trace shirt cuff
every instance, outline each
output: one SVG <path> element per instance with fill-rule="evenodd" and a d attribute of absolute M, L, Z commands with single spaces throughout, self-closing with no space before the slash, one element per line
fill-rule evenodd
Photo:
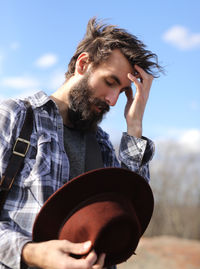
<path fill-rule="evenodd" d="M 129 167 L 131 162 L 132 164 L 133 162 L 139 166 L 146 164 L 152 159 L 155 151 L 155 147 L 153 141 L 145 137 L 138 138 L 133 136 L 128 135 L 126 132 L 124 132 L 121 141 L 119 153 L 119 159 Z"/>

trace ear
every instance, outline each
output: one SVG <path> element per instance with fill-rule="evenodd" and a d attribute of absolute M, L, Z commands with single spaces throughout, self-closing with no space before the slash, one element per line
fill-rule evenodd
<path fill-rule="evenodd" d="M 80 54 L 77 59 L 76 63 L 75 74 L 76 72 L 81 75 L 82 75 L 87 71 L 89 63 L 89 54 L 86 52 L 84 52 Z"/>

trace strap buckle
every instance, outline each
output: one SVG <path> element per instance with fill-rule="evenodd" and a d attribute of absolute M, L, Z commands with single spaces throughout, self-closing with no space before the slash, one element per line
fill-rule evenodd
<path fill-rule="evenodd" d="M 25 157 L 27 153 L 30 146 L 30 141 L 20 138 L 17 138 L 13 148 L 13 154 L 23 157 Z M 23 143 L 27 144 L 24 146 L 27 146 L 23 149 L 24 151 L 25 152 L 21 152 L 17 151 L 17 144 L 19 143 Z"/>

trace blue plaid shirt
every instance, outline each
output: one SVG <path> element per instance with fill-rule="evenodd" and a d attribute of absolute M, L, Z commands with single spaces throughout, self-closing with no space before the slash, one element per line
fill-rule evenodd
<path fill-rule="evenodd" d="M 31 103 L 34 113 L 34 123 L 33 132 L 31 136 L 31 145 L 25 160 L 24 166 L 13 185 L 5 204 L 0 219 L 0 268 L 20 269 L 21 253 L 22 249 L 25 243 L 31 241 L 32 227 L 37 214 L 46 199 L 65 183 L 69 178 L 69 160 L 64 148 L 63 137 L 63 125 L 62 118 L 55 103 L 43 92 L 39 92 L 34 95 L 26 99 Z M 23 100 L 15 99 L 4 100 L 0 105 L 0 178 L 4 172 L 8 163 L 13 145 L 21 130 L 26 113 L 26 109 Z M 154 151 L 154 145 L 152 141 L 146 138 L 141 139 L 132 137 L 125 132 L 122 137 L 119 155 L 119 159 L 123 165 L 143 176 L 149 182 L 149 174 L 148 163 L 152 159 Z M 97 135 L 97 139 L 100 145 L 103 161 L 105 167 L 120 167 L 120 163 L 116 157 L 115 152 L 107 134 L 100 128 L 98 128 Z"/>

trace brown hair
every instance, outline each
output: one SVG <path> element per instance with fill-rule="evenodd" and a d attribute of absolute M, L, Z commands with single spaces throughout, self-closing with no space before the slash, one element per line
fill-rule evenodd
<path fill-rule="evenodd" d="M 106 61 L 114 49 L 119 49 L 128 60 L 133 67 L 136 64 L 143 68 L 147 73 L 151 74 L 155 77 L 157 77 L 159 72 L 163 71 L 161 66 L 158 63 L 157 55 L 148 50 L 145 49 L 146 47 L 137 37 L 127 32 L 126 30 L 118 28 L 115 26 L 102 24 L 101 22 L 97 23 L 96 17 L 89 20 L 86 33 L 83 39 L 79 44 L 73 57 L 72 57 L 68 66 L 68 70 L 65 75 L 67 80 L 73 75 L 75 71 L 75 66 L 78 56 L 83 52 L 87 52 L 89 55 L 89 60 L 93 63 L 93 67 L 99 65 L 101 62 Z"/>

